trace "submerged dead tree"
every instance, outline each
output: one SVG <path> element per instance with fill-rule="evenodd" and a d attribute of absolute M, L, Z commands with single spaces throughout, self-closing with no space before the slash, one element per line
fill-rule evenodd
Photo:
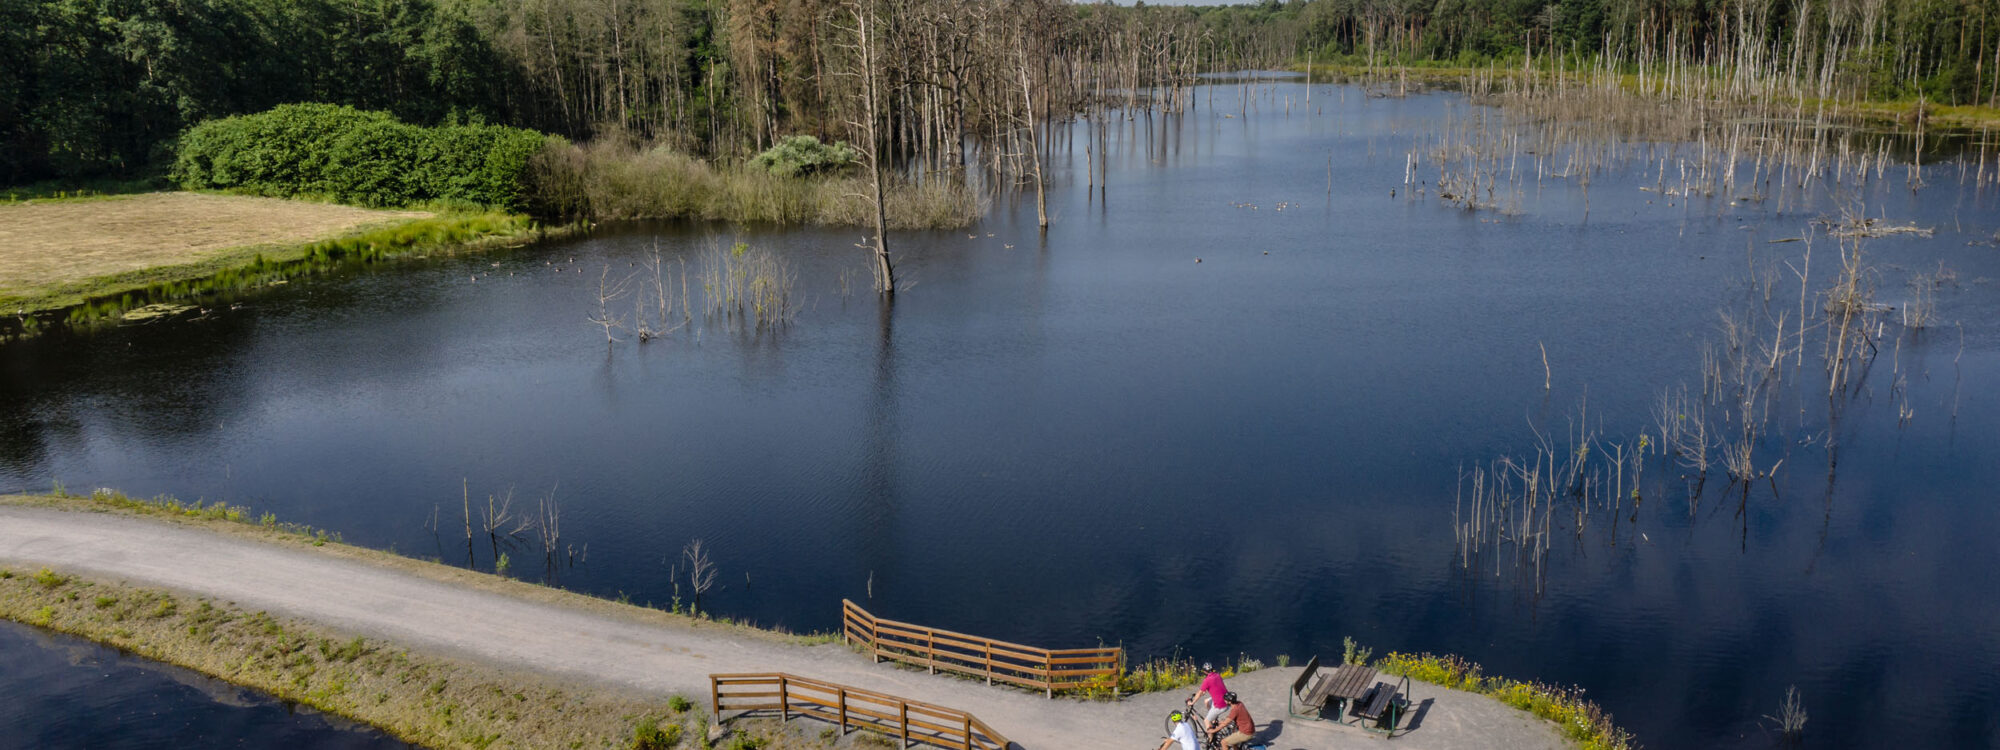
<path fill-rule="evenodd" d="M 860 86 L 858 94 L 861 104 L 858 122 L 849 121 L 849 126 L 858 130 L 867 164 L 874 235 L 875 285 L 880 294 L 893 297 L 896 289 L 894 270 L 886 239 L 886 215 L 882 185 L 883 176 L 881 139 L 878 130 L 878 69 L 875 51 L 876 23 L 874 0 L 849 0 L 848 5 L 854 25 L 854 37 L 858 55 Z"/>

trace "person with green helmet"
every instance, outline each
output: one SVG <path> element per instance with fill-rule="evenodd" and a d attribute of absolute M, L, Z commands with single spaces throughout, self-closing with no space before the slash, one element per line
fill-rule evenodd
<path fill-rule="evenodd" d="M 1168 717 L 1168 735 L 1157 750 L 1175 750 L 1176 742 L 1179 750 L 1201 750 L 1201 745 L 1193 723 L 1187 714 L 1177 710 L 1170 713 Z"/>

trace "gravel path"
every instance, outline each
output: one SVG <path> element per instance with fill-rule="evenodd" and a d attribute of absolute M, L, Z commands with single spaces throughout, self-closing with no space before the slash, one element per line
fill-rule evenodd
<path fill-rule="evenodd" d="M 299 618 L 408 647 L 666 694 L 708 695 L 708 673 L 784 671 L 969 711 L 1024 748 L 1158 748 L 1162 718 L 1184 695 L 1151 694 L 1108 703 L 1060 700 L 872 662 L 838 644 L 806 646 L 726 628 L 676 625 L 638 611 L 574 596 L 577 607 L 561 603 L 566 595 L 518 596 L 475 588 L 404 569 L 428 563 L 378 562 L 324 548 L 274 543 L 146 518 L 0 504 L 0 562 L 58 568 L 65 572 L 187 592 Z M 1418 684 L 1413 730 L 1392 743 L 1399 748 L 1565 748 L 1553 725 L 1484 697 Z M 1281 750 L 1380 747 L 1379 734 L 1287 717 L 1285 693 L 1298 668 L 1270 668 L 1230 680 L 1260 723 L 1260 735 Z"/>

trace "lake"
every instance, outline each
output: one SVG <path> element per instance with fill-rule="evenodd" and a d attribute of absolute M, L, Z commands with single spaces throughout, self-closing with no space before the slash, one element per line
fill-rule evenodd
<path fill-rule="evenodd" d="M 66 748 L 134 750 L 145 748 L 255 748 L 285 746 L 362 750 L 386 750 L 411 747 L 377 731 L 307 709 L 285 704 L 189 670 L 163 665 L 81 639 L 6 621 L 0 625 L 0 716 L 0 748 L 27 750 Z"/>
<path fill-rule="evenodd" d="M 1357 87 L 1271 81 L 1199 89 L 1188 112 L 1111 121 L 1105 171 L 1085 171 L 1083 123 L 1049 163 L 1051 227 L 1038 234 L 1031 192 L 1003 194 L 977 227 L 891 236 L 904 288 L 888 306 L 868 291 L 862 231 L 671 223 L 606 226 L 591 236 L 483 255 L 410 262 L 295 282 L 206 317 L 0 346 L 0 490 L 96 489 L 243 504 L 371 546 L 467 565 L 464 506 L 511 494 L 515 520 L 551 497 L 561 510 L 557 562 L 548 564 L 533 532 L 503 551 L 476 530 L 469 563 L 488 570 L 505 550 L 513 575 L 660 606 L 691 600 L 681 548 L 704 539 L 720 570 L 704 610 L 800 632 L 837 629 L 843 596 L 887 617 L 1054 648 L 1122 644 L 1139 658 L 1338 658 L 1346 636 L 1376 651 L 1457 653 L 1507 677 L 1582 687 L 1650 748 L 1764 747 L 1788 685 L 1800 689 L 1813 747 L 2000 746 L 2000 396 L 2000 194 L 1976 178 L 1977 144 L 1930 138 L 1919 191 L 1896 162 L 1866 181 L 1693 198 L 1664 193 L 1666 144 L 1635 144 L 1589 181 L 1525 175 L 1534 155 L 1514 155 L 1500 207 L 1470 211 L 1436 197 L 1437 167 L 1408 154 L 1484 110 L 1452 92 L 1372 99 Z M 595 325 L 600 283 L 634 276 L 654 254 L 698 289 L 701 263 L 739 243 L 789 264 L 797 313 L 779 328 L 703 320 L 647 343 Z M 1778 343 L 1781 379 L 1757 387 L 1754 482 L 1653 450 L 1635 463 L 1641 433 L 1660 446 L 1662 390 L 1703 391 L 1712 358 L 1732 361 L 1721 310 L 1743 331 L 1794 330 L 1804 307 L 1812 319 Z M 1460 547 L 1475 471 L 1582 449 L 1594 458 L 1546 515 L 1473 554 Z M 1860 277 L 1874 291 L 1869 358 L 1829 397 L 1823 293 L 1837 281 L 1841 243 L 1814 222 L 1847 212 L 1935 230 L 1866 240 Z M 1718 436 L 1740 434 L 1729 405 L 1710 404 L 1705 418 Z M 1932 323 L 1906 329 L 1897 313 L 1934 296 Z M 1747 335 L 1736 349 L 1761 362 L 1773 346 Z M 608 308 L 630 318 L 631 295 Z"/>

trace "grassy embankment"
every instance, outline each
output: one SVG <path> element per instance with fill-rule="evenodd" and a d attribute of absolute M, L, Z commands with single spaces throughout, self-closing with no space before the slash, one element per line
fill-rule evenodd
<path fill-rule="evenodd" d="M 501 669 L 459 658 L 423 652 L 202 597 L 80 577 L 57 570 L 0 567 L 0 617 L 75 635 L 375 726 L 408 741 L 433 748 L 635 748 L 710 747 L 703 701 L 581 684 L 531 671 Z M 134 498 L 101 490 L 91 495 L 0 496 L 2 503 L 143 516 L 281 544 L 312 546 L 327 554 L 384 565 L 434 579 L 529 600 L 681 627 L 722 628 L 744 638 L 819 642 L 825 636 L 799 636 L 602 600 L 520 581 L 343 544 L 325 531 L 277 521 L 270 513 L 253 519 L 244 507 Z M 836 738 L 803 721 L 790 724 L 732 720 L 730 736 L 716 748 L 830 748 Z M 865 747 L 875 740 L 857 733 L 844 742 Z"/>
<path fill-rule="evenodd" d="M 405 256 L 449 253 L 524 242 L 547 233 L 527 216 L 489 211 L 380 211 L 306 201 L 190 193 L 149 193 L 140 195 L 45 199 L 0 206 L 0 291 L 0 336 L 33 335 L 53 325 L 82 327 L 115 322 L 143 308 L 164 313 L 314 273 Z"/>
<path fill-rule="evenodd" d="M 1912 125 L 1920 115 L 1927 126 L 1967 130 L 2000 128 L 2000 107 L 1980 105 L 1947 105 L 1912 98 L 1891 100 L 1815 99 L 1780 98 L 1761 103 L 1770 110 L 1787 116 L 1798 111 L 1816 112 L 1823 104 L 1830 115 L 1881 125 Z M 1545 79 L 1552 74 L 1549 68 L 1539 65 L 1532 71 L 1525 71 L 1519 61 L 1482 66 L 1466 66 L 1453 61 L 1426 61 L 1369 65 L 1364 62 L 1341 61 L 1312 63 L 1311 70 L 1316 80 L 1341 78 L 1381 82 L 1405 76 L 1412 81 L 1432 85 L 1449 85 L 1476 79 L 1516 80 L 1532 74 Z M 1628 93 L 1639 94 L 1641 89 L 1639 75 L 1622 72 L 1618 86 Z M 1285 66 L 1289 71 L 1306 72 L 1308 65 L 1299 59 Z M 1570 69 L 1563 72 L 1565 76 L 1589 76 L 1591 71 Z M 1719 72 L 1714 75 L 1715 89 L 1720 90 L 1725 80 Z"/>

